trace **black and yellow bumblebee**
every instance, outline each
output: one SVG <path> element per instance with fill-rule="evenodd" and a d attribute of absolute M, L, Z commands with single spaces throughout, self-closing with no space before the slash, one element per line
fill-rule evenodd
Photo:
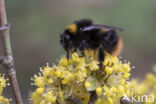
<path fill-rule="evenodd" d="M 66 50 L 67 54 L 67 58 L 69 58 L 69 54 L 70 50 L 71 52 L 79 50 L 83 53 L 83 52 L 85 49 L 89 49 L 98 50 L 98 56 L 99 66 L 101 70 L 103 68 L 103 64 L 102 64 L 104 60 L 105 55 L 104 52 L 105 51 L 114 56 L 118 54 L 119 53 L 122 46 L 122 42 L 121 39 L 117 33 L 116 30 L 122 30 L 121 28 L 117 27 L 109 26 L 105 25 L 101 25 L 93 24 L 93 22 L 89 19 L 82 19 L 78 21 L 76 21 L 74 22 L 67 27 L 61 35 L 61 39 L 60 41 L 64 49 Z"/>
<path fill-rule="evenodd" d="M 122 41 L 120 37 L 117 33 L 116 30 L 120 30 L 122 31 L 123 29 L 116 27 L 104 25 L 100 25 L 94 24 L 93 23 L 90 19 L 83 19 L 74 22 L 68 26 L 67 27 L 61 35 L 60 38 L 62 39 L 60 40 L 61 44 L 67 53 L 67 60 L 69 57 L 69 52 L 71 52 L 79 50 L 83 53 L 84 50 L 87 49 L 98 50 L 98 58 L 100 70 L 104 69 L 103 68 L 103 63 L 105 56 L 104 51 L 105 51 L 114 56 L 119 54 L 118 53 L 120 52 L 122 45 Z M 97 96 L 95 91 L 93 91 L 92 93 L 91 91 L 90 99 L 91 99 L 88 104 L 94 104 L 94 103 L 97 98 Z"/>

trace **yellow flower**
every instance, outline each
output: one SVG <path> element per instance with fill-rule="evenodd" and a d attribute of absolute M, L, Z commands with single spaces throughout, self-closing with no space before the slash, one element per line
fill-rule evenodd
<path fill-rule="evenodd" d="M 44 81 L 44 77 L 39 76 L 35 77 L 35 81 L 34 79 L 35 85 L 37 85 L 39 87 L 43 87 L 45 85 Z"/>
<path fill-rule="evenodd" d="M 124 76 L 124 78 L 129 78 L 131 74 L 129 73 L 125 73 Z"/>
<path fill-rule="evenodd" d="M 36 92 L 40 95 L 44 92 L 44 88 L 42 87 L 38 88 L 37 87 Z"/>
<path fill-rule="evenodd" d="M 123 86 L 119 86 L 118 89 L 119 93 L 123 93 L 124 91 L 124 87 Z"/>
<path fill-rule="evenodd" d="M 123 64 L 122 67 L 123 65 L 122 69 L 123 67 L 124 72 L 130 72 L 130 65 L 128 64 Z"/>
<path fill-rule="evenodd" d="M 111 74 L 112 74 L 113 70 L 113 68 L 106 66 L 105 70 L 108 75 Z"/>
<path fill-rule="evenodd" d="M 63 79 L 62 82 L 62 84 L 66 84 L 70 81 L 67 79 Z"/>
<path fill-rule="evenodd" d="M 8 79 L 5 79 L 4 77 L 5 75 L 0 74 L 0 103 L 3 104 L 9 104 L 9 99 L 2 96 L 3 90 L 6 86 L 6 83 Z"/>
<path fill-rule="evenodd" d="M 103 88 L 99 87 L 97 88 L 96 89 L 96 94 L 101 95 L 102 93 L 102 89 Z"/>
<path fill-rule="evenodd" d="M 111 89 L 113 93 L 114 91 L 114 93 L 117 92 L 117 88 L 113 86 Z"/>
<path fill-rule="evenodd" d="M 9 99 L 7 98 L 2 97 L 4 96 L 0 96 L 0 103 L 3 104 L 9 104 Z"/>
<path fill-rule="evenodd" d="M 93 71 L 99 70 L 98 62 L 96 61 L 91 61 L 93 62 L 89 63 L 89 68 L 92 72 Z"/>
<path fill-rule="evenodd" d="M 100 98 L 98 98 L 96 102 L 96 104 L 101 104 L 102 103 L 102 99 Z"/>
<path fill-rule="evenodd" d="M 49 67 L 45 67 L 43 70 L 43 75 L 46 76 L 50 76 L 51 74 L 51 70 L 53 69 Z"/>
<path fill-rule="evenodd" d="M 87 49 L 84 51 L 85 55 L 90 56 L 94 56 L 95 53 L 94 50 L 88 49 L 90 50 Z"/>
<path fill-rule="evenodd" d="M 58 69 L 55 73 L 56 77 L 60 78 L 62 75 L 61 71 L 58 71 Z"/>
<path fill-rule="evenodd" d="M 49 84 L 53 83 L 53 80 L 52 79 L 48 79 L 47 81 Z"/>
<path fill-rule="evenodd" d="M 128 88 L 132 85 L 127 81 L 130 76 L 130 64 L 128 63 L 123 63 L 116 57 L 112 56 L 105 52 L 105 59 L 103 63 L 104 69 L 103 71 L 99 70 L 99 63 L 97 60 L 97 51 L 91 50 L 85 50 L 85 55 L 87 56 L 81 57 L 75 51 L 72 55 L 72 58 L 68 59 L 68 61 L 65 57 L 61 57 L 61 58 L 57 65 L 43 67 L 43 69 L 38 75 L 34 75 L 33 83 L 37 86 L 37 88 L 31 95 L 31 97 L 33 104 L 55 104 L 56 101 L 66 104 L 66 99 L 70 99 L 68 98 L 73 95 L 77 97 L 82 103 L 83 104 L 88 104 L 89 99 L 90 91 L 95 91 L 98 96 L 98 101 L 97 99 L 96 104 L 115 104 L 116 100 L 114 99 L 121 98 L 125 92 L 125 94 L 128 94 L 132 90 Z M 149 77 L 150 80 L 153 80 L 153 77 Z M 140 88 L 145 91 L 145 87 Z"/>
<path fill-rule="evenodd" d="M 103 65 L 106 66 L 108 64 L 108 60 L 104 60 Z"/>
<path fill-rule="evenodd" d="M 90 87 L 90 82 L 86 81 L 85 83 L 85 87 Z"/>
<path fill-rule="evenodd" d="M 73 53 L 72 56 L 72 60 L 75 62 L 79 62 L 80 60 L 80 59 L 77 53 Z"/>
<path fill-rule="evenodd" d="M 61 58 L 61 60 L 59 62 L 60 67 L 61 65 L 64 66 L 68 66 L 68 62 L 67 58 Z"/>
<path fill-rule="evenodd" d="M 56 97 L 54 95 L 51 99 L 52 102 L 56 102 Z"/>
<path fill-rule="evenodd" d="M 47 102 L 55 102 L 56 101 L 55 98 L 57 97 L 54 96 L 52 91 L 47 92 L 44 96 L 46 101 Z"/>
<path fill-rule="evenodd" d="M 108 98 L 108 100 L 109 104 L 113 104 L 113 99 L 112 98 Z"/>

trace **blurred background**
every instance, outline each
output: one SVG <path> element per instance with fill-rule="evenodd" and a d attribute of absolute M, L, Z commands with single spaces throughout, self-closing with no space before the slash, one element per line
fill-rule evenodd
<path fill-rule="evenodd" d="M 156 0 L 93 0 L 5 0 L 6 2 L 7 15 L 9 23 L 12 25 L 10 34 L 13 53 L 15 61 L 15 65 L 17 70 L 17 75 L 22 95 L 26 104 L 28 103 L 28 99 L 29 93 L 34 90 L 34 86 L 31 86 L 31 82 L 30 78 L 35 74 L 39 72 L 39 67 L 46 65 L 47 62 L 52 63 L 57 63 L 57 61 L 61 55 L 65 54 L 65 52 L 61 46 L 59 42 L 59 38 L 60 34 L 65 28 L 69 24 L 76 20 L 84 18 L 88 18 L 92 19 L 95 23 L 99 24 L 103 24 L 116 26 L 124 28 L 124 32 L 119 32 L 119 33 L 123 39 L 124 45 L 123 50 L 120 56 L 121 56 L 123 60 L 125 59 L 131 62 L 131 66 L 135 66 L 136 68 L 132 70 L 132 77 L 136 77 L 143 78 L 146 73 L 152 71 L 152 67 L 156 62 L 156 4 Z M 9 91 L 11 87 L 7 87 L 7 92 L 3 93 L 12 99 L 12 95 Z M 1 66 L 0 71 L 5 72 Z M 2 53 L 1 49 L 0 53 Z"/>

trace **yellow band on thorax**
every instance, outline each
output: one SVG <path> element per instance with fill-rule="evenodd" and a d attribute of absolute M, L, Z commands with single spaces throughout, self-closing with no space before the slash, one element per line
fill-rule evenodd
<path fill-rule="evenodd" d="M 77 25 L 73 23 L 74 24 L 70 24 L 67 28 L 69 31 L 69 32 L 73 33 L 77 32 Z"/>

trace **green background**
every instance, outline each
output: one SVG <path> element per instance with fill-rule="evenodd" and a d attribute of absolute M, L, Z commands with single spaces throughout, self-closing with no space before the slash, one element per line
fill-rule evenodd
<path fill-rule="evenodd" d="M 146 73 L 151 71 L 153 66 L 156 61 L 156 11 L 156 0 L 5 0 L 6 2 L 7 15 L 9 23 L 11 23 L 11 32 L 10 32 L 12 48 L 15 61 L 15 65 L 17 70 L 17 75 L 22 95 L 24 98 L 25 103 L 28 103 L 28 96 L 30 92 L 34 90 L 34 86 L 31 86 L 31 82 L 30 78 L 35 74 L 39 72 L 39 67 L 46 65 L 47 62 L 52 63 L 57 63 L 59 57 L 65 53 L 59 42 L 59 38 L 60 34 L 65 28 L 69 24 L 76 20 L 84 18 L 88 18 L 93 19 L 95 23 L 99 24 L 103 24 L 117 26 L 124 28 L 124 32 L 118 32 L 123 39 L 124 45 L 121 55 L 123 61 L 125 59 L 131 62 L 131 65 L 137 67 L 132 70 L 132 77 L 137 77 L 142 78 Z M 10 91 L 10 87 L 7 87 L 4 94 L 10 98 L 12 98 L 12 95 Z M 4 72 L 4 68 L 0 67 L 1 72 Z M 3 54 L 2 47 L 0 53 Z"/>

